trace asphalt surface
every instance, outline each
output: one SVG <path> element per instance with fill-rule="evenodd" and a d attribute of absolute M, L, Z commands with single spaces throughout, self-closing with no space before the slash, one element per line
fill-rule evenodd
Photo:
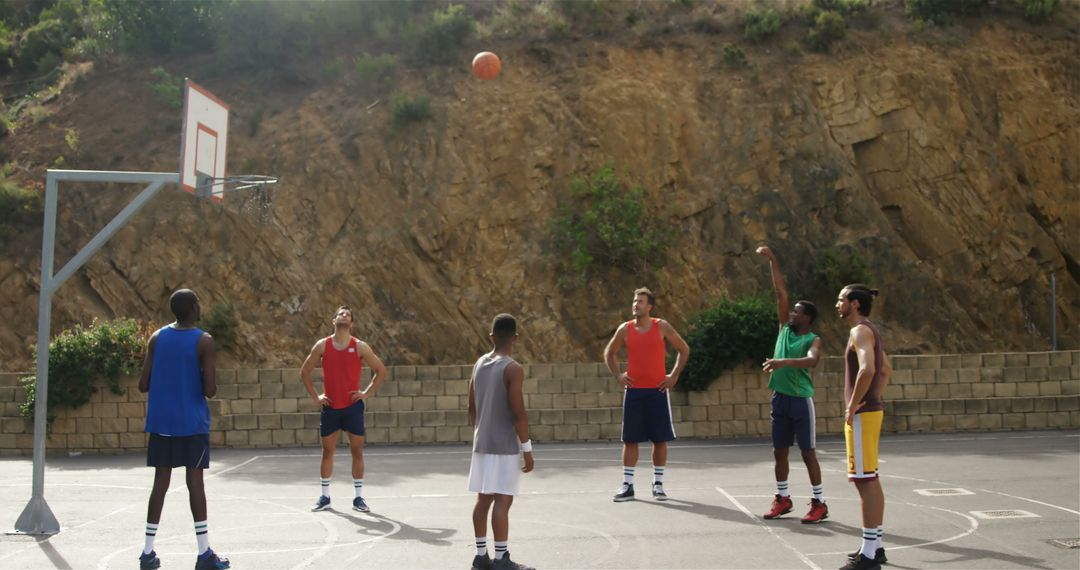
<path fill-rule="evenodd" d="M 800 525 L 809 497 L 809 483 L 796 449 L 792 454 L 791 487 L 797 509 L 780 520 L 763 521 L 774 491 L 770 442 L 763 440 L 686 440 L 672 444 L 665 483 L 671 501 L 655 502 L 648 493 L 652 471 L 645 446 L 637 472 L 638 500 L 614 504 L 610 498 L 623 479 L 618 444 L 537 444 L 535 472 L 525 475 L 511 514 L 510 550 L 513 559 L 541 568 L 838 568 L 860 543 L 861 525 L 856 491 L 844 476 L 845 458 L 841 438 L 822 438 L 818 443 L 830 516 L 822 525 Z M 210 544 L 238 568 L 467 568 L 474 553 L 470 513 L 476 497 L 465 490 L 470 453 L 466 446 L 369 446 L 366 455 L 365 497 L 373 510 L 369 515 L 351 510 L 352 489 L 345 447 L 337 456 L 330 511 L 309 512 L 318 492 L 318 449 L 214 450 L 207 480 Z M 882 439 L 882 482 L 886 495 L 885 542 L 890 568 L 1059 568 L 1080 569 L 1080 550 L 1052 545 L 1054 539 L 1080 540 L 1080 432 L 1070 431 L 957 434 L 888 435 Z M 142 545 L 146 503 L 153 476 L 142 455 L 51 456 L 46 471 L 46 498 L 64 529 L 50 538 L 0 534 L 0 568 L 135 568 Z M 165 568 L 192 567 L 195 543 L 182 473 L 175 473 L 155 546 Z M 28 458 L 0 459 L 0 523 L 10 529 L 30 495 L 31 464 Z M 984 511 L 1010 511 L 1015 518 L 988 518 Z"/>

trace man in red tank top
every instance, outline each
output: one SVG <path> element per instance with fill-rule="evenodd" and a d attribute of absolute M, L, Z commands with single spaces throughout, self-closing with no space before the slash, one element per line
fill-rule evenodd
<path fill-rule="evenodd" d="M 352 473 L 354 488 L 353 509 L 366 513 L 370 510 L 362 497 L 364 470 L 363 450 L 365 433 L 364 420 L 365 400 L 372 395 L 387 376 L 387 369 L 368 344 L 350 335 L 353 318 L 352 311 L 347 305 L 337 308 L 333 321 L 335 333 L 316 342 L 302 366 L 301 378 L 308 393 L 320 408 L 320 436 L 322 447 L 320 474 L 321 495 L 312 508 L 313 511 L 322 511 L 330 506 L 329 484 L 333 469 L 333 457 L 340 431 L 347 431 L 352 459 Z M 315 367 L 321 364 L 323 371 L 323 393 L 319 394 L 314 388 L 312 374 Z M 361 390 L 359 384 L 363 364 L 367 364 L 374 372 L 369 387 Z"/>
<path fill-rule="evenodd" d="M 609 369 L 624 389 L 622 440 L 624 444 L 622 454 L 624 483 L 613 499 L 616 503 L 634 499 L 634 471 L 639 455 L 639 443 L 650 440 L 653 444 L 652 457 L 654 469 L 653 497 L 662 501 L 668 498 L 663 489 L 663 480 L 667 457 L 667 442 L 675 439 L 668 391 L 674 387 L 687 362 L 690 350 L 686 342 L 666 320 L 650 317 L 656 300 L 654 294 L 647 288 L 635 289 L 632 307 L 633 320 L 620 325 L 604 350 L 605 360 Z M 678 354 L 672 370 L 669 374 L 666 369 L 666 340 Z M 628 365 L 626 373 L 620 372 L 616 354 L 626 347 Z"/>

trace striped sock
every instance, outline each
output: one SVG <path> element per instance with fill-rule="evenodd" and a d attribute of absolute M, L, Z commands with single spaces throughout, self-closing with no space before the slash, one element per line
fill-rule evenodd
<path fill-rule="evenodd" d="M 876 532 L 875 551 L 879 548 L 883 548 L 882 540 L 883 536 L 883 525 L 876 528 Z"/>
<path fill-rule="evenodd" d="M 654 466 L 654 483 L 662 484 L 665 472 L 665 466 Z"/>
<path fill-rule="evenodd" d="M 363 482 L 363 478 L 353 478 L 354 484 L 355 497 L 361 497 L 362 495 Z"/>
<path fill-rule="evenodd" d="M 488 551 L 487 546 L 486 535 L 481 537 L 476 537 L 475 540 L 477 553 L 475 554 L 478 556 L 486 556 Z"/>
<path fill-rule="evenodd" d="M 812 490 L 813 498 L 818 500 L 820 502 L 824 502 L 823 491 L 823 484 L 819 484 L 817 485 L 812 485 Z"/>
<path fill-rule="evenodd" d="M 789 497 L 790 495 L 789 490 L 789 486 L 788 481 L 777 481 L 777 486 L 778 494 L 782 497 Z"/>
<path fill-rule="evenodd" d="M 624 483 L 632 485 L 634 482 L 634 474 L 635 468 L 631 467 L 623 466 Z"/>
<path fill-rule="evenodd" d="M 201 555 L 207 551 L 209 547 L 208 530 L 207 521 L 196 521 L 194 524 L 198 547 L 198 554 Z"/>
<path fill-rule="evenodd" d="M 331 479 L 329 477 L 320 479 L 321 491 L 321 496 L 329 498 L 330 496 L 329 487 Z"/>
<path fill-rule="evenodd" d="M 872 560 L 875 558 L 875 553 L 876 549 L 875 545 L 877 538 L 877 528 L 863 528 L 863 541 L 861 549 L 862 555 Z"/>
<path fill-rule="evenodd" d="M 494 541 L 495 553 L 495 559 L 498 560 L 503 558 L 507 554 L 508 548 L 508 541 Z"/>
<path fill-rule="evenodd" d="M 143 554 L 148 554 L 153 551 L 154 541 L 159 525 L 160 524 L 151 523 L 147 522 L 145 533 L 145 543 L 143 551 Z"/>

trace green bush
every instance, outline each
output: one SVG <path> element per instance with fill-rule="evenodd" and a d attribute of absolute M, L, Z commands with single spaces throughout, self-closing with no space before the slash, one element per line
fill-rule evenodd
<path fill-rule="evenodd" d="M 39 22 L 24 32 L 20 44 L 16 61 L 16 67 L 23 72 L 45 71 L 54 66 L 56 59 L 65 47 L 64 27 L 58 19 L 48 19 Z"/>
<path fill-rule="evenodd" d="M 0 243 L 5 243 L 20 233 L 40 227 L 43 219 L 43 198 L 41 194 L 22 188 L 12 181 L 0 177 Z"/>
<path fill-rule="evenodd" d="M 813 271 L 815 291 L 820 297 L 828 299 L 832 295 L 836 295 L 845 285 L 853 283 L 865 283 L 869 281 L 870 274 L 865 262 L 857 252 L 842 252 L 830 246 L 818 252 L 814 259 L 814 266 Z"/>
<path fill-rule="evenodd" d="M 781 16 L 777 10 L 771 9 L 766 9 L 762 11 L 749 11 L 743 14 L 741 21 L 744 29 L 744 34 L 745 38 L 755 43 L 760 42 L 770 36 L 774 35 L 779 29 L 782 23 Z"/>
<path fill-rule="evenodd" d="M 713 306 L 690 318 L 685 337 L 691 351 L 691 356 L 677 386 L 690 390 L 705 390 L 723 371 L 732 369 L 748 361 L 756 364 L 771 356 L 777 331 L 775 300 L 767 295 L 755 295 L 730 299 L 723 298 Z"/>
<path fill-rule="evenodd" d="M 183 99 L 183 85 L 181 81 L 170 74 L 161 66 L 151 69 L 150 73 L 157 81 L 148 84 L 148 85 L 160 101 L 172 109 L 180 109 Z"/>
<path fill-rule="evenodd" d="M 866 9 L 869 3 L 868 0 L 813 0 L 812 6 L 818 10 L 823 11 L 830 11 L 845 14 L 851 14 Z"/>
<path fill-rule="evenodd" d="M 221 12 L 244 2 L 230 3 L 213 0 L 101 0 L 105 14 L 104 23 L 105 33 L 121 49 L 137 53 L 171 54 L 178 53 L 208 52 L 214 49 L 216 35 L 219 31 Z"/>
<path fill-rule="evenodd" d="M 432 13 L 426 24 L 419 31 L 416 35 L 416 55 L 421 62 L 447 64 L 456 61 L 465 42 L 474 32 L 475 24 L 472 18 L 467 14 L 463 5 L 449 5 L 445 10 L 438 10 Z"/>
<path fill-rule="evenodd" d="M 977 14 L 982 8 L 988 4 L 990 0 L 905 0 L 905 11 L 910 17 L 927 22 L 933 22 L 937 24 L 948 24 L 958 17 Z"/>
<path fill-rule="evenodd" d="M 745 67 L 747 64 L 746 54 L 742 48 L 736 45 L 729 43 L 725 43 L 722 49 L 723 59 L 726 65 L 733 68 L 738 68 Z"/>
<path fill-rule="evenodd" d="M 814 20 L 808 35 L 807 40 L 812 49 L 823 52 L 828 50 L 829 46 L 845 36 L 847 26 L 844 17 L 840 14 L 833 11 L 821 11 Z"/>
<path fill-rule="evenodd" d="M 366 52 L 353 60 L 358 78 L 363 82 L 385 83 L 390 81 L 399 62 L 397 56 L 389 53 L 385 53 L 378 56 L 373 56 Z"/>
<path fill-rule="evenodd" d="M 1039 23 L 1049 21 L 1059 2 L 1058 0 L 1016 0 L 1024 8 L 1025 14 L 1025 18 L 1033 22 Z"/>
<path fill-rule="evenodd" d="M 339 56 L 323 64 L 322 70 L 323 76 L 328 80 L 334 80 L 341 76 L 344 69 L 345 60 Z"/>
<path fill-rule="evenodd" d="M 98 390 L 97 384 L 103 381 L 113 394 L 123 394 L 119 381 L 120 376 L 134 373 L 138 369 L 145 353 L 145 344 L 150 331 L 132 319 L 119 319 L 114 321 L 96 322 L 85 328 L 80 325 L 62 332 L 49 344 L 49 378 L 48 392 L 49 422 L 55 417 L 54 411 L 59 407 L 75 409 L 89 402 L 92 394 Z M 26 402 L 20 406 L 24 417 L 33 418 L 35 397 L 35 375 L 22 379 L 27 392 Z"/>
<path fill-rule="evenodd" d="M 229 303 L 218 303 L 213 305 L 208 314 L 202 315 L 198 327 L 209 334 L 214 338 L 216 346 L 219 350 L 230 350 L 236 346 L 238 321 L 233 304 Z"/>
<path fill-rule="evenodd" d="M 402 94 L 396 94 L 391 101 L 392 124 L 395 130 L 401 129 L 411 124 L 423 121 L 428 119 L 432 116 L 429 99 L 425 96 L 419 95 L 412 97 Z"/>
<path fill-rule="evenodd" d="M 571 185 L 571 200 L 566 201 L 557 216 L 549 222 L 549 230 L 558 259 L 581 284 L 596 268 L 605 267 L 620 269 L 638 276 L 663 266 L 665 259 L 664 254 L 674 232 L 645 209 L 643 187 L 628 187 L 619 180 L 611 166 L 606 166 L 589 179 L 575 179 Z"/>

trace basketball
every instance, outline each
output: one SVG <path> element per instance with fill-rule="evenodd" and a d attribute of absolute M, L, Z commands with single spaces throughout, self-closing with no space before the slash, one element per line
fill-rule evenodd
<path fill-rule="evenodd" d="M 501 63 L 497 55 L 491 52 L 480 52 L 474 58 L 472 64 L 472 69 L 473 73 L 478 79 L 485 80 L 492 80 L 498 77 L 501 69 Z"/>

